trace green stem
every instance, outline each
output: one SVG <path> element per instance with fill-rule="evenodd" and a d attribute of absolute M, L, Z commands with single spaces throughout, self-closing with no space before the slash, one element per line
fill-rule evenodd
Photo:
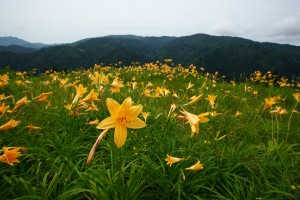
<path fill-rule="evenodd" d="M 122 180 L 124 176 L 123 177 L 122 166 L 122 151 L 120 147 L 118 150 L 119 157 L 118 162 L 119 160 L 118 167 L 118 172 L 119 170 L 118 177 L 119 181 L 118 179 L 120 192 L 120 196 L 122 196 L 124 192 L 123 189 L 123 185 Z"/>
<path fill-rule="evenodd" d="M 279 138 L 278 139 L 279 135 L 279 131 L 280 133 L 279 128 L 279 123 L 278 118 L 276 113 L 275 116 L 275 117 L 277 125 L 277 142 Z"/>
<path fill-rule="evenodd" d="M 291 112 L 291 114 L 289 118 L 288 124 L 286 137 L 285 140 L 287 141 L 289 133 L 291 121 L 293 113 L 293 112 L 296 108 L 298 104 L 298 101 L 297 101 Z"/>
<path fill-rule="evenodd" d="M 173 115 L 174 112 L 178 110 L 178 107 L 176 107 L 173 111 L 169 113 L 167 120 L 163 129 L 164 132 L 166 128 L 168 123 L 169 123 L 170 120 L 172 115 Z M 179 114 L 176 116 L 177 117 Z"/>
<path fill-rule="evenodd" d="M 273 115 L 271 115 L 272 127 L 272 141 L 274 138 L 274 128 Z"/>

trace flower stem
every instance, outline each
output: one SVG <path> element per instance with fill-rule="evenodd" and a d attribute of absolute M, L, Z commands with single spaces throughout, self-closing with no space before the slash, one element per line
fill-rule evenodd
<path fill-rule="evenodd" d="M 293 113 L 293 112 L 296 108 L 298 104 L 298 101 L 297 101 L 291 112 L 291 114 L 289 118 L 288 124 L 286 137 L 285 140 L 287 141 L 289 133 L 291 121 Z"/>
<path fill-rule="evenodd" d="M 88 166 L 93 158 L 95 152 L 98 145 L 102 139 L 107 133 L 109 129 L 105 129 L 99 136 L 93 146 L 88 156 L 88 158 L 86 163 Z"/>
<path fill-rule="evenodd" d="M 122 181 L 123 176 L 122 167 L 122 151 L 121 153 L 122 149 L 120 148 L 118 149 L 119 153 L 119 157 L 118 162 L 119 160 L 118 167 L 119 172 L 118 174 L 119 184 L 119 188 L 122 188 L 122 184 L 123 186 Z"/>

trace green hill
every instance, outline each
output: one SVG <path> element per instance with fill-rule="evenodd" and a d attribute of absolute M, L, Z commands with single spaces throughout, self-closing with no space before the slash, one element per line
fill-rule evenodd
<path fill-rule="evenodd" d="M 42 71 L 49 68 L 64 69 L 76 68 L 80 67 L 87 68 L 91 67 L 95 64 L 100 63 L 108 64 L 115 63 L 120 61 L 124 64 L 128 65 L 132 62 L 154 62 L 158 60 L 162 61 L 166 58 L 172 58 L 175 64 L 180 63 L 184 65 L 188 65 L 193 64 L 199 67 L 203 67 L 210 72 L 218 71 L 228 77 L 237 77 L 242 73 L 249 74 L 256 70 L 260 70 L 265 71 L 269 70 L 279 74 L 280 76 L 295 77 L 300 77 L 300 47 L 296 46 L 271 43 L 262 43 L 236 37 L 214 36 L 203 34 L 198 34 L 194 35 L 181 37 L 145 37 L 130 35 L 121 35 L 93 38 L 89 38 L 68 44 L 46 47 L 34 52 L 26 53 L 16 53 L 0 52 L 0 67 L 10 66 L 12 69 L 21 70 L 26 70 L 34 68 L 38 68 Z"/>

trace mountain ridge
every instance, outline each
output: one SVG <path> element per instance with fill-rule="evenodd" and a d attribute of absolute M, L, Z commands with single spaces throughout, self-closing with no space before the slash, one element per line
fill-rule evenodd
<path fill-rule="evenodd" d="M 88 38 L 71 43 L 57 45 L 39 49 L 33 52 L 25 53 L 0 52 L 0 67 L 9 66 L 13 69 L 20 70 L 28 70 L 38 67 L 42 70 L 53 68 L 60 70 L 65 69 L 69 69 L 81 67 L 88 68 L 100 63 L 107 64 L 112 64 L 120 61 L 127 65 L 133 62 L 154 62 L 158 60 L 162 61 L 167 58 L 172 58 L 175 64 L 182 64 L 186 66 L 193 64 L 199 67 L 203 67 L 210 72 L 218 71 L 222 74 L 229 76 L 238 75 L 244 73 L 248 74 L 258 70 L 266 71 L 268 70 L 273 71 L 281 75 L 291 77 L 300 77 L 300 47 L 291 45 L 287 45 L 265 42 L 256 42 L 251 40 L 238 37 L 222 36 L 213 36 L 205 34 L 196 34 L 188 36 L 175 37 L 163 36 L 159 37 L 149 36 L 145 37 L 132 35 L 115 35 L 92 38 Z"/>
<path fill-rule="evenodd" d="M 28 48 L 40 49 L 41 48 L 48 46 L 48 44 L 38 43 L 32 43 L 24 40 L 17 37 L 9 36 L 5 36 L 7 37 L 0 37 L 0 46 L 12 46 L 10 45 L 20 46 Z"/>

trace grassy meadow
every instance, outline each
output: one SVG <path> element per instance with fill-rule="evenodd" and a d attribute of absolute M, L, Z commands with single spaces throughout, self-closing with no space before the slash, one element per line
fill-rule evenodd
<path fill-rule="evenodd" d="M 174 65 L 168 60 L 163 63 L 132 64 L 132 66 L 121 66 L 121 62 L 113 66 L 96 66 L 92 69 L 67 72 L 48 71 L 38 76 L 31 72 L 5 72 L 0 75 L 0 168 L 0 199 L 131 199 L 231 199 L 300 199 L 300 83 L 273 76 L 271 73 L 262 73 L 258 71 L 243 81 L 226 82 L 220 73 L 209 74 L 202 68 L 197 71 L 195 66 Z"/>

